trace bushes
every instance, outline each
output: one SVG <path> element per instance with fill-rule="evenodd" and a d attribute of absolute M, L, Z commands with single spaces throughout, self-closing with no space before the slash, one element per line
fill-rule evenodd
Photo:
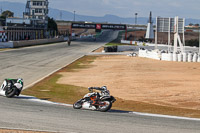
<path fill-rule="evenodd" d="M 110 46 L 108 47 L 104 47 L 105 52 L 117 52 L 117 46 Z"/>
<path fill-rule="evenodd" d="M 188 40 L 185 42 L 186 46 L 194 46 L 199 47 L 199 40 L 195 39 L 191 39 L 193 40 Z"/>

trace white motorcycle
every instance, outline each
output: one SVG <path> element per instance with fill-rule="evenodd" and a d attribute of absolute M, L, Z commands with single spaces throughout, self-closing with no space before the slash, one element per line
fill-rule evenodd
<path fill-rule="evenodd" d="M 113 96 L 111 96 L 109 91 L 106 86 L 102 86 L 104 87 L 99 88 L 101 87 L 92 87 L 88 88 L 90 92 L 91 93 L 86 94 L 83 98 L 73 104 L 73 108 L 76 109 L 81 109 L 81 108 L 94 110 L 98 110 L 102 112 L 105 112 L 111 109 L 112 105 L 116 100 Z M 101 93 L 97 92 L 93 92 L 94 89 L 97 90 L 101 91 Z"/>
<path fill-rule="evenodd" d="M 15 96 L 15 95 L 18 96 L 19 96 L 23 88 L 23 79 L 6 79 L 2 82 L 4 83 L 1 85 L 0 91 L 0 95 L 5 96 L 9 98 L 11 98 Z"/>

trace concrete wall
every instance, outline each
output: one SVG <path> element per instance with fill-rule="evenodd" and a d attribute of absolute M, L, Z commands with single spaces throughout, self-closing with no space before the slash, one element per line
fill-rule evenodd
<path fill-rule="evenodd" d="M 51 43 L 61 42 L 64 41 L 64 38 L 52 38 L 50 39 L 46 39 L 32 40 L 21 41 L 17 41 L 13 42 L 13 48 L 17 48 L 22 47 L 31 46 L 44 44 Z"/>
<path fill-rule="evenodd" d="M 49 39 L 43 39 L 33 40 L 17 41 L 11 42 L 13 41 L 7 42 L 0 42 L 0 48 L 15 48 L 24 47 L 38 45 L 52 43 L 62 42 L 68 40 L 68 38 L 53 38 Z"/>
<path fill-rule="evenodd" d="M 13 42 L 0 42 L 0 48 L 13 48 Z"/>

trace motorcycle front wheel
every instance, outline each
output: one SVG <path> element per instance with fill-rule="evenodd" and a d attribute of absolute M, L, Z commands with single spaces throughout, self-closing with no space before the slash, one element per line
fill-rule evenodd
<path fill-rule="evenodd" d="M 75 109 L 81 109 L 82 108 L 82 104 L 81 101 L 79 101 L 75 103 L 74 102 L 73 107 Z"/>
<path fill-rule="evenodd" d="M 11 98 L 15 96 L 17 91 L 17 88 L 16 87 L 12 87 L 12 88 L 7 89 L 5 92 L 6 97 Z"/>
<path fill-rule="evenodd" d="M 109 101 L 102 101 L 101 103 L 104 105 L 100 105 L 98 109 L 100 110 L 98 111 L 105 112 L 111 109 L 112 105 L 113 104 Z"/>

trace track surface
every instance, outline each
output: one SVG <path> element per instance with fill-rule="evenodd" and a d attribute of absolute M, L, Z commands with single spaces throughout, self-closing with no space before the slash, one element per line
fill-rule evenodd
<path fill-rule="evenodd" d="M 174 119 L 170 118 L 162 118 L 147 116 L 143 116 L 120 111 L 114 111 L 103 113 L 95 111 L 83 110 L 75 110 L 69 107 L 36 102 L 32 101 L 32 98 L 27 98 L 22 96 L 18 98 L 9 99 L 4 97 L 0 97 L 0 128 L 22 129 L 33 130 L 57 132 L 74 133 L 90 132 L 121 133 L 145 132 L 152 133 L 187 133 L 189 132 L 196 133 L 200 132 L 200 121 Z M 26 86 L 28 86 L 32 83 L 42 78 L 52 72 L 62 67 L 98 47 L 104 44 L 104 42 L 99 43 L 89 42 L 73 42 L 69 48 L 65 43 L 54 44 L 52 45 L 18 49 L 4 52 L 0 52 L 0 80 L 2 80 L 6 77 L 11 78 L 16 78 L 21 77 L 25 79 Z"/>
<path fill-rule="evenodd" d="M 49 131 L 71 133 L 94 132 L 103 133 L 101 132 L 110 133 L 135 133 L 133 132 L 142 133 L 140 132 L 149 133 L 199 133 L 200 129 L 200 121 L 180 120 L 163 118 L 159 118 L 147 116 L 141 116 L 127 113 L 127 112 L 114 111 L 103 113 L 95 111 L 85 110 L 75 110 L 70 107 L 61 106 L 57 105 L 46 104 L 35 102 L 30 101 L 27 99 L 20 98 L 16 99 L 8 99 L 0 96 L 0 112 L 1 116 L 0 123 L 0 128 L 16 128 Z"/>

